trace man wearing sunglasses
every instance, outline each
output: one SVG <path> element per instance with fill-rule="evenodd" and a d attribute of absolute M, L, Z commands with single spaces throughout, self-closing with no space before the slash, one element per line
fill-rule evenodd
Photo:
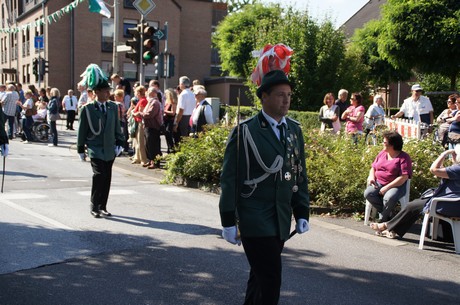
<path fill-rule="evenodd" d="M 404 115 L 405 118 L 412 119 L 417 122 L 425 123 L 429 125 L 433 124 L 434 114 L 433 107 L 428 97 L 422 95 L 423 88 L 418 84 L 416 84 L 411 87 L 412 92 L 412 96 L 404 100 L 404 102 L 399 111 L 395 115 L 391 116 L 392 119 L 401 117 Z"/>

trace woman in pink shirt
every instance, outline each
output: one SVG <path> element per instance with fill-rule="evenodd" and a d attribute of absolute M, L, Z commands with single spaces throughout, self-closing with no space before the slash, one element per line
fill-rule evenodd
<path fill-rule="evenodd" d="M 358 134 L 362 134 L 363 130 L 363 125 L 365 110 L 364 106 L 362 106 L 362 96 L 358 93 L 352 93 L 351 98 L 351 105 L 347 109 L 347 110 L 343 112 L 342 116 L 342 120 L 346 120 L 346 130 L 347 134 L 357 135 Z"/>
<path fill-rule="evenodd" d="M 384 148 L 377 156 L 372 164 L 367 181 L 368 186 L 364 192 L 364 196 L 377 210 L 380 214 L 380 222 L 386 222 L 391 218 L 394 208 L 399 200 L 406 195 L 406 181 L 412 177 L 412 162 L 410 156 L 402 150 L 403 142 L 401 135 L 394 131 L 388 131 L 383 134 L 383 144 Z"/>

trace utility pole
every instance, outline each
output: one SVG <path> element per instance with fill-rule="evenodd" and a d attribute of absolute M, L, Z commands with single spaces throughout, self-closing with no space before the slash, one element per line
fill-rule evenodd
<path fill-rule="evenodd" d="M 117 50 L 118 42 L 119 19 L 118 17 L 119 13 L 119 9 L 118 0 L 114 0 L 114 28 L 113 49 L 113 55 L 112 70 L 112 74 L 117 73 L 118 73 L 118 54 Z"/>
<path fill-rule="evenodd" d="M 168 23 L 169 22 L 165 21 L 164 26 L 165 36 L 166 34 L 165 45 L 164 54 L 167 54 L 168 50 Z M 168 79 L 166 76 L 164 79 L 163 89 L 164 91 L 167 87 L 168 89 Z M 169 64 L 169 55 L 168 58 L 168 63 L 166 64 Z"/>

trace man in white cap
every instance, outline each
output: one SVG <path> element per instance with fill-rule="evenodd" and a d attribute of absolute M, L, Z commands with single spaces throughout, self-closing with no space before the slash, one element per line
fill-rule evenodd
<path fill-rule="evenodd" d="M 396 114 L 391 116 L 391 118 L 398 118 L 404 115 L 407 119 L 412 119 L 416 122 L 426 123 L 430 125 L 433 124 L 434 117 L 434 113 L 432 105 L 428 97 L 422 95 L 423 88 L 418 84 L 416 84 L 411 87 L 412 92 L 412 96 L 404 100 L 404 102 L 400 109 Z"/>

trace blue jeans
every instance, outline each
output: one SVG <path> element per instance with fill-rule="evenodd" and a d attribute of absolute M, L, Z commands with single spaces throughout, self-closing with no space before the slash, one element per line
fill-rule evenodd
<path fill-rule="evenodd" d="M 58 145 L 58 136 L 56 124 L 56 121 L 51 121 L 49 122 L 50 124 L 51 132 L 53 136 L 53 145 Z"/>
<path fill-rule="evenodd" d="M 377 210 L 381 215 L 381 221 L 385 222 L 389 220 L 396 205 L 399 200 L 406 195 L 406 182 L 398 187 L 389 189 L 383 196 L 379 193 L 383 185 L 377 182 L 377 188 L 372 185 L 368 186 L 365 191 L 364 194 L 365 199 L 369 201 Z"/>

